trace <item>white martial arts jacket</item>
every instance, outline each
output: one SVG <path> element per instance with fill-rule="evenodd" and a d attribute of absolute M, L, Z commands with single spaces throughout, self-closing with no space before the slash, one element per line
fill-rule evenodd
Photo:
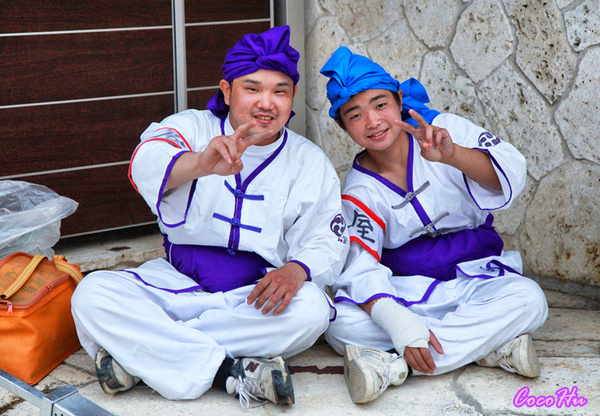
<path fill-rule="evenodd" d="M 407 178 L 408 193 L 379 175 L 359 165 L 362 153 L 357 156 L 343 186 L 343 210 L 352 243 L 343 273 L 332 288 L 336 302 L 347 301 L 360 304 L 381 296 L 391 296 L 407 305 L 424 302 L 440 281 L 425 272 L 414 275 L 398 276 L 380 262 L 386 250 L 398 249 L 414 239 L 427 235 L 433 238 L 447 234 L 476 228 L 486 224 L 502 245 L 501 240 L 491 227 L 491 214 L 487 211 L 507 208 L 524 187 L 526 178 L 526 163 L 524 157 L 510 144 L 499 139 L 482 128 L 461 117 L 449 114 L 439 114 L 431 124 L 448 130 L 454 142 L 462 146 L 479 149 L 489 154 L 502 186 L 502 192 L 487 188 L 466 177 L 458 170 L 442 163 L 429 162 L 420 155 L 420 149 L 415 139 L 410 136 Z M 510 271 L 520 273 L 522 267 L 519 252 L 502 252 L 495 255 L 456 263 L 452 272 L 474 277 L 495 277 Z M 420 262 L 418 270 L 427 269 L 427 261 L 449 253 L 433 250 L 406 260 Z"/>
<path fill-rule="evenodd" d="M 196 245 L 227 248 L 233 251 L 245 251 L 257 253 L 275 267 L 280 267 L 289 261 L 298 262 L 307 270 L 312 281 L 322 288 L 333 283 L 343 265 L 349 244 L 346 228 L 341 213 L 340 187 L 338 177 L 332 165 L 320 148 L 305 138 L 287 129 L 275 143 L 265 146 L 250 146 L 241 157 L 245 167 L 240 174 L 228 176 L 212 175 L 195 180 L 170 190 L 164 191 L 166 180 L 177 158 L 187 151 L 203 151 L 213 137 L 234 133 L 228 119 L 220 120 L 209 111 L 187 110 L 167 118 L 160 123 L 152 123 L 141 136 L 141 141 L 132 158 L 130 172 L 131 181 L 158 217 L 159 227 L 171 243 L 178 245 Z"/>

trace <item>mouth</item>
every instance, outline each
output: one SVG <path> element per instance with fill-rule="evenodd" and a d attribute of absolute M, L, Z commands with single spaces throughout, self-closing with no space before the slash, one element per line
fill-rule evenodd
<path fill-rule="evenodd" d="M 382 137 L 387 133 L 389 129 L 385 129 L 377 132 L 371 135 L 367 136 L 367 138 L 372 139 L 378 139 Z"/>
<path fill-rule="evenodd" d="M 265 125 L 270 124 L 274 119 L 275 121 L 275 117 L 268 115 L 255 115 L 254 118 L 258 120 L 259 123 Z"/>

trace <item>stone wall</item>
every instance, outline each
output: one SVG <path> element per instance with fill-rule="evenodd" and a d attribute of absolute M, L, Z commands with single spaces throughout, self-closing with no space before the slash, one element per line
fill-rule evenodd
<path fill-rule="evenodd" d="M 430 95 L 432 108 L 461 115 L 484 127 L 515 146 L 525 155 L 528 163 L 528 180 L 526 188 L 509 210 L 494 212 L 497 228 L 504 239 L 507 249 L 519 249 L 523 255 L 526 274 L 535 278 L 547 287 L 597 296 L 600 291 L 600 141 L 600 2 L 595 0 L 305 0 L 307 136 L 325 149 L 343 179 L 358 148 L 327 115 L 326 80 L 318 71 L 339 45 L 343 45 L 378 62 L 400 82 L 414 76 L 425 85 Z"/>

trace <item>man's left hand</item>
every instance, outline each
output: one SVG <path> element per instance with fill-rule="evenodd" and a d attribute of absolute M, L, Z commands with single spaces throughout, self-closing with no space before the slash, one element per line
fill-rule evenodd
<path fill-rule="evenodd" d="M 257 283 L 247 299 L 247 303 L 251 304 L 255 302 L 255 308 L 259 310 L 262 306 L 262 315 L 268 314 L 280 301 L 279 306 L 273 311 L 273 315 L 277 315 L 285 310 L 295 295 L 300 289 L 308 278 L 307 274 L 303 267 L 296 263 L 292 262 L 288 262 L 283 266 L 268 273 Z"/>

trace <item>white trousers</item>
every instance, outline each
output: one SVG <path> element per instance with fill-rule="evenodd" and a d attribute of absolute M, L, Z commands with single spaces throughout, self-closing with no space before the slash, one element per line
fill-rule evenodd
<path fill-rule="evenodd" d="M 548 310 L 545 296 L 539 286 L 533 280 L 514 274 L 490 279 L 470 278 L 461 275 L 453 280 L 439 284 L 426 302 L 409 306 L 410 310 L 419 316 L 424 323 L 435 335 L 440 342 L 444 351 L 443 355 L 438 354 L 431 346 L 429 348 L 437 367 L 433 375 L 446 373 L 482 358 L 519 335 L 531 332 L 542 326 L 547 317 Z M 394 346 L 387 332 L 373 322 L 370 316 L 359 306 L 350 302 L 339 302 L 335 304 L 337 311 L 336 320 L 331 323 L 325 334 L 326 339 L 338 353 L 342 355 L 347 344 L 352 345 L 372 346 L 385 351 L 393 350 Z M 415 370 L 414 375 L 423 375 Z"/>
<path fill-rule="evenodd" d="M 275 316 L 271 313 L 264 315 L 252 305 L 247 305 L 246 300 L 254 286 L 246 286 L 224 293 L 210 293 L 199 291 L 176 294 L 146 285 L 133 275 L 123 271 L 99 271 L 88 274 L 78 286 L 72 298 L 72 310 L 81 344 L 93 359 L 101 346 L 129 373 L 139 377 L 149 386 L 168 399 L 193 399 L 199 397 L 211 387 L 215 375 L 225 357 L 290 357 L 311 347 L 329 325 L 330 307 L 325 295 L 315 284 L 306 281 L 285 311 Z M 181 288 L 193 286 L 194 282 L 179 273 L 163 259 L 147 262 L 134 271 L 145 280 L 159 287 Z"/>

